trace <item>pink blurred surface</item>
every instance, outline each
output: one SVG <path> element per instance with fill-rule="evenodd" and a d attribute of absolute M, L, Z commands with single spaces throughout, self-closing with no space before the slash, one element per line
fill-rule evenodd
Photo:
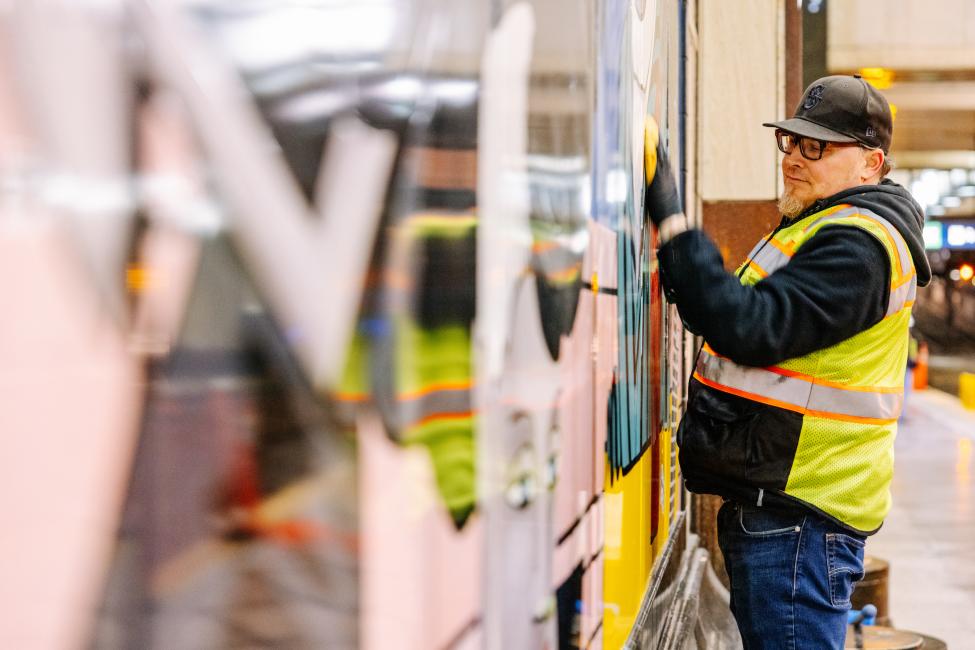
<path fill-rule="evenodd" d="M 361 531 L 361 592 L 362 596 L 360 647 L 366 650 L 393 648 L 405 650 L 452 647 L 451 641 L 466 647 L 476 630 L 469 627 L 480 617 L 482 585 L 483 529 L 481 520 L 476 514 L 457 532 L 436 490 L 432 463 L 425 449 L 399 447 L 387 437 L 379 420 L 375 416 L 362 418 L 358 426 L 360 467 Z"/>
<path fill-rule="evenodd" d="M 60 648 L 80 646 L 99 597 L 131 459 L 139 411 L 140 375 L 135 361 L 127 352 L 116 324 L 107 320 L 67 240 L 54 223 L 22 209 L 13 215 L 8 205 L 0 214 L 0 303 L 5 311 L 0 323 L 0 507 L 4 517 L 0 546 L 0 609 L 0 648 Z"/>

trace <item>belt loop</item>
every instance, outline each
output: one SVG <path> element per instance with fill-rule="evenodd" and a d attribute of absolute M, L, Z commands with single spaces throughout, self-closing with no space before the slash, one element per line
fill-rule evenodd
<path fill-rule="evenodd" d="M 763 502 L 764 493 L 764 489 L 760 487 L 758 493 L 757 506 L 761 507 Z"/>

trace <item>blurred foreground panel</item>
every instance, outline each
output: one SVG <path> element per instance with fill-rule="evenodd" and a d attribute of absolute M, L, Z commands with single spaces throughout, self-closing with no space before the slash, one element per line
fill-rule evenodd
<path fill-rule="evenodd" d="M 678 637 L 676 612 L 693 549 L 673 438 L 682 408 L 686 347 L 678 315 L 663 304 L 655 262 L 656 235 L 643 217 L 643 123 L 653 115 L 675 161 L 683 161 L 682 4 L 539 0 L 472 4 L 438 0 L 121 0 L 87 3 L 23 0 L 0 9 L 0 169 L 0 303 L 14 316 L 0 322 L 0 504 L 15 524 L 0 540 L 0 645 L 5 647 L 190 648 L 603 648 Z"/>

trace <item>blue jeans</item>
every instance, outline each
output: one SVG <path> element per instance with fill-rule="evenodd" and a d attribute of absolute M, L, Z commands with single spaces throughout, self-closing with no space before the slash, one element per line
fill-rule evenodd
<path fill-rule="evenodd" d="M 788 513 L 755 506 L 725 502 L 718 514 L 718 541 L 724 557 L 731 584 L 731 607 L 747 650 L 765 649 L 788 650 L 844 648 L 847 613 L 851 609 L 850 598 L 855 582 L 863 578 L 864 537 L 850 532 L 813 513 Z"/>

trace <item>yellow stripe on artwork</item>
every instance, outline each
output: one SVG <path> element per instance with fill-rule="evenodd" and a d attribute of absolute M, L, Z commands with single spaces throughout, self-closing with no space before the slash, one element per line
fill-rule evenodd
<path fill-rule="evenodd" d="M 670 503 L 671 495 L 671 453 L 672 445 L 670 429 L 662 429 L 659 434 L 660 472 L 660 483 L 658 511 L 659 515 L 657 534 L 653 542 L 653 558 L 659 557 L 669 537 L 669 532 L 671 521 Z"/>
<path fill-rule="evenodd" d="M 625 476 L 618 477 L 611 483 L 607 477 L 604 495 L 604 625 L 604 648 L 619 648 L 624 644 L 636 619 L 652 566 L 652 550 L 650 541 L 652 465 L 655 459 L 648 449 Z M 612 475 L 607 462 L 606 477 Z"/>

